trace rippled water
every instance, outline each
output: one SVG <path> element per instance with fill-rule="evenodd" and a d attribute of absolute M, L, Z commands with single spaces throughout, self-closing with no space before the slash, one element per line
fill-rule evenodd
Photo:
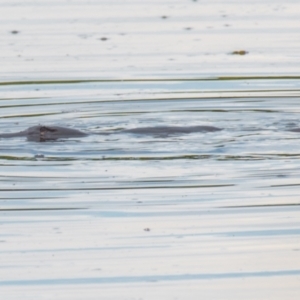
<path fill-rule="evenodd" d="M 299 25 L 299 1 L 249 1 L 245 3 L 234 1 L 108 1 L 52 0 L 39 3 L 29 0 L 18 3 L 12 1 L 0 0 L 2 17 L 0 35 L 0 134 L 18 132 L 38 124 L 63 126 L 87 132 L 88 136 L 41 143 L 28 141 L 23 137 L 0 139 L 0 298 L 7 299 L 229 299 L 297 299 L 299 292 L 300 264 L 299 177 L 300 170 L 299 133 L 290 130 L 300 128 Z M 122 133 L 122 129 L 163 126 L 189 126 L 206 125 L 223 128 L 216 132 L 168 135 L 164 136 Z M 112 133 L 106 136 L 93 133 Z"/>
<path fill-rule="evenodd" d="M 283 278 L 289 281 L 299 278 L 300 270 L 294 265 L 299 257 L 299 146 L 300 134 L 288 130 L 299 127 L 299 80 L 295 78 L 225 79 L 200 80 L 57 82 L 21 82 L 3 83 L 1 87 L 1 132 L 17 132 L 37 124 L 68 126 L 90 133 L 112 131 L 112 135 L 97 135 L 40 143 L 30 142 L 23 138 L 1 139 L 1 255 L 6 258 L 1 268 L 8 271 L 1 281 L 2 286 L 28 287 L 31 292 L 40 286 L 92 286 L 91 291 L 100 285 L 138 284 L 150 282 L 165 283 L 158 290 L 168 291 L 178 281 L 193 287 L 197 296 L 197 282 L 217 280 L 218 284 L 229 281 L 229 285 L 246 279 L 256 286 L 261 281 L 274 284 Z M 180 134 L 163 137 L 117 133 L 117 130 L 160 125 L 175 126 L 210 125 L 220 127 L 222 131 L 207 133 Z M 109 288 L 108 295 L 115 293 Z M 96 296 L 95 291 L 88 297 Z"/>

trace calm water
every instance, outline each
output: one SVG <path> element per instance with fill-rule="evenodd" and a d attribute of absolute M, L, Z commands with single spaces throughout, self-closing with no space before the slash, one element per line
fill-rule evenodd
<path fill-rule="evenodd" d="M 300 266 L 300 210 L 299 201 L 300 169 L 300 134 L 288 130 L 300 127 L 300 95 L 298 21 L 295 12 L 300 7 L 297 1 L 288 1 L 285 5 L 272 1 L 245 4 L 198 1 L 122 2 L 45 1 L 39 5 L 26 0 L 22 6 L 0 0 L 4 14 L 0 41 L 2 48 L 0 79 L 0 133 L 16 132 L 38 124 L 66 126 L 89 133 L 114 132 L 110 135 L 98 135 L 41 143 L 30 142 L 23 138 L 0 139 L 0 294 L 3 299 L 271 299 L 296 299 L 299 294 Z M 189 126 L 206 125 L 223 128 L 217 132 L 170 135 L 165 137 L 116 133 L 121 129 L 155 126 Z M 250 52 L 245 55 L 230 55 L 231 51 L 244 49 Z M 281 22 L 280 30 L 274 27 L 274 17 Z"/>

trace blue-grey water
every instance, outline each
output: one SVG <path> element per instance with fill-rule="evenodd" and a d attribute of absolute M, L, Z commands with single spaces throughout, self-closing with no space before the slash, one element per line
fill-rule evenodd
<path fill-rule="evenodd" d="M 5 258 L 1 265 L 1 285 L 7 292 L 10 288 L 30 290 L 29 295 L 39 287 L 62 289 L 79 286 L 82 290 L 106 286 L 109 296 L 120 285 L 130 287 L 147 283 L 162 285 L 197 285 L 208 280 L 221 285 L 229 280 L 231 285 L 241 280 L 269 283 L 284 280 L 298 280 L 300 272 L 297 263 L 300 251 L 299 238 L 299 146 L 300 134 L 289 130 L 299 128 L 299 80 L 287 78 L 244 79 L 240 78 L 226 80 L 216 78 L 209 80 L 175 81 L 47 82 L 19 82 L 3 83 L 1 87 L 1 133 L 16 132 L 37 124 L 65 126 L 78 129 L 88 133 L 111 132 L 111 135 L 96 135 L 38 143 L 29 141 L 24 137 L 1 139 L 0 156 L 1 196 L 1 257 Z M 120 133 L 121 129 L 157 126 L 189 126 L 206 125 L 220 127 L 222 131 L 161 136 Z M 74 291 L 68 296 L 59 295 L 61 299 L 73 297 Z M 157 289 L 166 292 L 171 287 Z M 195 298 L 200 292 L 195 288 Z M 94 298 L 97 293 L 92 293 L 89 297 Z"/>
<path fill-rule="evenodd" d="M 79 1 L 27 1 L 19 2 L 0 0 L 0 134 L 17 132 L 39 124 L 48 126 L 59 125 L 90 133 L 86 136 L 45 142 L 31 142 L 24 137 L 0 138 L 0 299 L 89 299 L 194 299 L 295 300 L 299 294 L 300 264 L 300 204 L 299 200 L 300 172 L 300 132 L 290 131 L 300 127 L 299 26 L 299 2 L 294 0 L 280 1 L 186 1 L 173 0 L 153 1 Z M 165 135 L 138 135 L 121 131 L 134 128 L 165 126 L 199 126 L 213 126 L 223 129 L 215 132 Z"/>

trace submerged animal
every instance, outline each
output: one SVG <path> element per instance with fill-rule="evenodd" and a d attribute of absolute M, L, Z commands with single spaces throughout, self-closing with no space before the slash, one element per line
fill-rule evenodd
<path fill-rule="evenodd" d="M 43 126 L 37 125 L 39 126 L 33 126 L 23 131 L 18 132 L 14 133 L 0 134 L 0 138 L 26 137 L 28 141 L 43 142 L 47 141 L 51 141 L 59 139 L 64 138 L 83 137 L 88 135 L 87 134 L 78 130 L 64 127 L 56 126 Z"/>
<path fill-rule="evenodd" d="M 91 134 L 106 135 L 122 133 L 145 135 L 151 135 L 161 137 L 165 137 L 173 135 L 194 133 L 199 132 L 212 132 L 222 130 L 216 127 L 210 126 L 189 126 L 185 127 L 175 126 L 168 126 L 146 127 L 137 128 L 114 131 L 100 132 L 86 133 L 79 130 L 58 126 L 43 126 L 39 125 L 30 127 L 26 130 L 14 133 L 10 133 L 0 134 L 0 138 L 26 137 L 28 141 L 40 142 L 53 141 L 60 139 L 83 137 L 87 136 Z"/>

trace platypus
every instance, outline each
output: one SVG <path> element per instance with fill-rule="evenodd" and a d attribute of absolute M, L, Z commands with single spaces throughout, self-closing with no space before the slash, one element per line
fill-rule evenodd
<path fill-rule="evenodd" d="M 0 134 L 0 138 L 26 137 L 28 141 L 42 142 L 49 141 L 53 141 L 59 139 L 64 138 L 83 137 L 89 135 L 79 130 L 64 127 L 56 126 L 43 126 L 37 125 L 39 126 L 34 126 L 28 128 L 28 129 L 16 133 Z"/>
<path fill-rule="evenodd" d="M 87 136 L 91 134 L 106 135 L 123 133 L 128 134 L 148 135 L 152 135 L 158 137 L 165 137 L 173 135 L 194 133 L 199 132 L 212 132 L 222 130 L 216 127 L 210 126 L 189 126 L 185 127 L 175 126 L 168 126 L 146 127 L 119 130 L 113 131 L 86 133 L 79 130 L 65 127 L 57 126 L 45 126 L 39 125 L 30 127 L 26 130 L 15 133 L 0 134 L 0 138 L 26 137 L 28 141 L 40 142 L 53 141 L 60 139 L 83 137 Z"/>

